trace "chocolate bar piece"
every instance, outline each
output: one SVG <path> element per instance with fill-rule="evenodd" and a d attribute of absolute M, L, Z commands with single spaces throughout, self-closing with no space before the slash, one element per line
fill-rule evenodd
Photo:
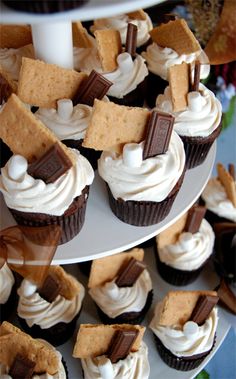
<path fill-rule="evenodd" d="M 193 206 L 189 211 L 184 230 L 186 231 L 184 232 L 188 232 L 193 234 L 199 231 L 200 226 L 206 212 L 206 208 L 203 206 Z"/>
<path fill-rule="evenodd" d="M 174 123 L 174 118 L 172 115 L 165 113 L 153 111 L 149 120 L 147 127 L 146 137 L 144 145 L 143 158 L 144 159 L 161 154 L 165 153 L 168 149 Z"/>
<path fill-rule="evenodd" d="M 66 155 L 62 149 L 59 144 L 56 143 L 41 157 L 31 164 L 29 165 L 28 170 L 29 175 L 30 175 L 37 179 L 42 179 L 46 184 L 55 182 L 55 181 L 69 169 L 72 167 L 72 163 Z"/>
<path fill-rule="evenodd" d="M 136 260 L 136 259 L 132 257 L 129 261 L 127 265 L 117 278 L 116 283 L 118 287 L 125 287 L 132 286 L 136 281 L 146 267 L 146 266 L 142 261 Z"/>
<path fill-rule="evenodd" d="M 137 39 L 137 26 L 131 23 L 128 23 L 127 34 L 126 38 L 125 51 L 129 53 L 133 59 L 136 55 Z"/>
<path fill-rule="evenodd" d="M 234 164 L 230 163 L 228 167 L 229 173 L 235 181 L 236 178 L 235 173 L 235 168 Z"/>
<path fill-rule="evenodd" d="M 200 296 L 190 318 L 190 321 L 192 321 L 198 324 L 198 325 L 202 325 L 208 317 L 214 307 L 217 303 L 219 299 L 219 297 L 218 296 L 202 295 L 204 296 Z"/>
<path fill-rule="evenodd" d="M 110 359 L 112 363 L 116 363 L 119 359 L 122 359 L 126 357 L 129 353 L 136 339 L 138 334 L 138 330 L 117 330 L 115 333 L 113 338 L 107 355 L 109 359 Z"/>
<path fill-rule="evenodd" d="M 73 104 L 75 105 L 80 104 L 85 104 L 91 106 L 93 106 L 94 102 L 94 99 L 98 99 L 101 100 L 106 94 L 113 83 L 94 70 L 93 69 L 89 76 L 83 83 L 79 91 L 75 96 L 73 100 Z"/>
<path fill-rule="evenodd" d="M 219 301 L 233 313 L 236 315 L 236 298 L 233 292 L 225 281 L 226 280 L 222 279 L 219 287 L 217 291 L 218 297 L 219 295 Z"/>
<path fill-rule="evenodd" d="M 191 79 L 190 82 L 190 87 L 191 91 L 197 91 L 198 93 L 199 89 L 200 77 L 201 65 L 199 61 L 195 61 L 194 74 L 194 79 L 192 84 L 191 85 Z"/>
<path fill-rule="evenodd" d="M 7 101 L 7 100 L 10 96 L 13 91 L 11 87 L 8 82 L 3 75 L 0 74 L 0 104 Z"/>
<path fill-rule="evenodd" d="M 10 368 L 9 372 L 9 376 L 13 379 L 31 379 L 33 375 L 34 369 L 36 365 L 36 363 L 24 356 L 20 354 L 17 354 Z"/>
<path fill-rule="evenodd" d="M 179 18 L 178 17 L 176 14 L 172 13 L 166 13 L 168 14 L 164 14 L 164 17 L 162 23 L 168 23 L 169 21 L 173 21 Z"/>
<path fill-rule="evenodd" d="M 54 301 L 60 292 L 61 288 L 61 286 L 59 282 L 56 277 L 50 274 L 50 275 L 47 276 L 42 286 L 38 291 L 40 296 L 50 303 Z"/>

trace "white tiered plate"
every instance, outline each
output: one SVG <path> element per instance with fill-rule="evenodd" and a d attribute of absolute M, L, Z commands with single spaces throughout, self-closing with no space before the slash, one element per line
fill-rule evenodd
<path fill-rule="evenodd" d="M 79 234 L 74 239 L 58 248 L 52 264 L 65 264 L 86 261 L 110 255 L 130 248 L 158 234 L 173 223 L 185 212 L 186 212 L 199 197 L 209 178 L 211 173 L 215 158 L 216 150 L 216 143 L 214 143 L 204 163 L 197 167 L 186 172 L 183 184 L 168 216 L 161 222 L 152 226 L 146 227 L 136 227 L 122 222 L 113 214 L 110 208 L 104 182 L 101 180 L 97 174 L 94 182 L 91 187 L 88 202 L 84 226 Z M 14 224 L 13 219 L 6 207 L 2 198 L 1 201 L 1 220 L 0 229 Z"/>
<path fill-rule="evenodd" d="M 74 21 L 78 20 L 83 21 L 92 20 L 98 18 L 110 17 L 116 14 L 120 14 L 130 12 L 142 8 L 146 8 L 163 2 L 165 0 L 114 0 L 110 1 L 104 0 L 90 0 L 84 5 L 76 9 L 64 12 L 61 12 L 53 14 L 37 14 L 22 12 L 15 11 L 5 6 L 4 4 L 0 2 L 0 23 L 23 24 L 27 23 L 29 24 L 46 22 L 50 21 L 50 23 L 61 21 L 69 20 Z"/>

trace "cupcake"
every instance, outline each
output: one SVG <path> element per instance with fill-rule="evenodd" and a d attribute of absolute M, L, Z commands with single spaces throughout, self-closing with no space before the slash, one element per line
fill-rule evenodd
<path fill-rule="evenodd" d="M 11 379 L 16 378 L 42 379 L 46 377 L 49 377 L 53 379 L 67 379 L 68 375 L 66 365 L 59 351 L 58 351 L 46 341 L 39 339 L 33 339 L 32 337 L 25 333 L 15 326 L 7 322 L 3 322 L 0 327 L 0 374 L 2 378 L 7 378 Z"/>
<path fill-rule="evenodd" d="M 134 325 L 125 324 L 121 325 L 100 325 L 84 324 L 80 326 L 73 352 L 73 357 L 81 359 L 82 372 L 84 379 L 98 379 L 107 378 L 112 379 L 125 378 L 134 379 L 138 377 L 144 379 L 148 379 L 150 372 L 150 368 L 148 360 L 148 349 L 146 345 L 142 340 L 145 331 L 145 327 Z"/>
<path fill-rule="evenodd" d="M 213 251 L 215 237 L 212 227 L 204 218 L 205 208 L 194 206 L 175 223 L 157 236 L 156 239 L 157 253 L 156 251 L 157 267 L 158 271 L 163 279 L 169 283 L 178 286 L 189 284 L 195 280 L 201 271 Z"/>
<path fill-rule="evenodd" d="M 82 307 L 82 303 L 85 293 L 84 287 L 75 278 L 64 271 L 62 267 L 58 266 L 51 266 L 48 271 L 46 278 L 41 286 L 35 284 L 32 280 L 26 279 L 23 280 L 17 292 L 19 296 L 17 311 L 18 318 L 24 330 L 35 338 L 41 338 L 45 339 L 56 346 L 64 343 L 72 336 Z"/>
<path fill-rule="evenodd" d="M 206 217 L 213 226 L 216 223 L 225 222 L 229 222 L 236 223 L 236 183 L 233 171 L 228 172 L 220 162 L 217 166 L 218 177 L 214 177 L 209 180 L 206 186 L 201 195 L 201 197 L 207 209 Z M 233 165 L 230 166 L 233 167 Z"/>
<path fill-rule="evenodd" d="M 108 90 L 107 95 L 110 100 L 118 104 L 132 106 L 143 106 L 146 90 L 146 79 L 148 72 L 145 61 L 140 55 L 135 53 L 136 48 L 135 37 L 134 34 L 133 47 L 132 57 L 129 50 L 123 51 L 119 32 L 116 30 L 97 30 L 95 33 L 97 48 L 89 49 L 88 48 L 78 65 L 80 70 L 89 74 L 93 68 L 108 80 L 114 84 Z"/>
<path fill-rule="evenodd" d="M 8 319 L 12 312 L 14 308 L 16 297 L 14 288 L 15 280 L 12 272 L 8 266 L 5 262 L 2 267 L 0 269 L 0 286 L 1 290 L 0 295 L 0 322 L 4 322 L 3 321 Z"/>
<path fill-rule="evenodd" d="M 184 144 L 186 155 L 186 165 L 189 170 L 203 163 L 212 145 L 221 132 L 221 124 L 222 108 L 220 103 L 213 93 L 202 84 L 200 82 L 199 87 L 199 91 L 192 91 L 187 93 L 187 104 L 179 111 L 174 111 L 175 107 L 173 93 L 170 87 L 166 87 L 163 95 L 159 95 L 156 100 L 156 109 L 165 112 L 170 112 L 175 118 L 174 129 L 181 138 Z M 178 98 L 178 93 L 175 97 Z"/>
<path fill-rule="evenodd" d="M 154 334 L 157 349 L 160 356 L 167 365 L 177 370 L 184 371 L 189 371 L 199 366 L 209 354 L 212 350 L 214 346 L 216 337 L 216 331 L 218 322 L 217 309 L 213 306 L 218 302 L 218 297 L 216 291 L 170 291 L 165 298 L 156 305 L 154 316 L 150 324 L 150 327 Z"/>
<path fill-rule="evenodd" d="M 105 18 L 94 20 L 93 24 L 90 28 L 91 32 L 93 33 L 97 30 L 111 29 L 115 29 L 119 31 L 121 38 L 122 45 L 124 46 L 126 42 L 126 39 L 128 24 L 131 23 L 137 26 L 137 48 L 138 53 L 144 50 L 148 43 L 149 43 L 150 39 L 149 31 L 153 28 L 152 22 L 148 14 L 142 10 L 140 10 L 133 12 L 119 15 L 108 18 Z"/>
<path fill-rule="evenodd" d="M 186 23 L 184 19 L 177 19 L 179 20 L 170 21 L 166 24 L 162 24 L 151 30 L 150 33 L 153 42 L 147 47 L 146 52 L 143 52 L 142 55 L 146 61 L 149 70 L 147 96 L 146 99 L 148 104 L 152 109 L 155 105 L 156 96 L 163 92 L 169 81 L 168 74 L 168 70 L 171 66 L 180 64 L 184 62 L 191 65 L 195 60 L 199 60 L 202 63 L 201 68 L 200 78 L 203 79 L 207 78 L 210 72 L 210 67 L 208 59 L 201 47 Z"/>
<path fill-rule="evenodd" d="M 81 6 L 87 2 L 87 0 L 60 0 L 56 1 L 46 0 L 34 0 L 33 2 L 29 0 L 3 0 L 4 4 L 5 4 L 9 7 L 15 9 L 15 10 L 20 11 L 32 13 L 51 13 L 62 12 L 80 7 Z"/>
<path fill-rule="evenodd" d="M 122 221 L 132 225 L 141 226 L 151 225 L 159 222 L 167 216 L 182 184 L 185 168 L 185 155 L 182 141 L 175 132 L 171 133 L 173 122 L 172 117 L 166 114 L 153 112 L 150 118 L 150 112 L 146 109 L 126 107 L 110 103 L 104 103 L 96 101 L 90 124 L 84 142 L 84 146 L 104 150 L 98 162 L 98 172 L 107 185 L 110 205 L 112 212 Z M 163 126 L 162 137 L 157 141 L 158 128 Z M 98 142 L 97 135 L 101 136 L 102 131 L 101 127 L 105 129 L 103 136 Z M 151 125 L 154 120 L 156 134 L 151 129 Z M 154 148 L 149 150 L 150 143 Z M 163 136 L 168 132 L 167 139 Z M 150 156 L 148 151 L 152 151 Z"/>
<path fill-rule="evenodd" d="M 90 163 L 77 150 L 69 149 L 58 140 L 29 110 L 28 111 L 14 93 L 9 99 L 0 115 L 1 121 L 0 136 L 11 149 L 14 154 L 1 171 L 0 190 L 3 194 L 6 204 L 19 225 L 35 227 L 59 224 L 62 229 L 62 235 L 60 243 L 65 243 L 76 236 L 83 226 L 89 190 L 89 186 L 93 181 L 94 173 Z"/>
<path fill-rule="evenodd" d="M 152 282 L 148 270 L 143 262 L 144 254 L 143 249 L 136 248 L 128 252 L 124 252 L 109 257 L 97 259 L 92 262 L 88 285 L 89 289 L 89 294 L 97 305 L 98 313 L 103 323 L 108 324 L 126 323 L 137 324 L 141 323 L 151 305 L 152 299 Z"/>

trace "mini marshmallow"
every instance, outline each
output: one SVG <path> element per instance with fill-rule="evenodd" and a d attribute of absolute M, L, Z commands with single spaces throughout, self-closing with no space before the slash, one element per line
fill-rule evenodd
<path fill-rule="evenodd" d="M 102 379 L 113 379 L 114 377 L 114 373 L 112 364 L 110 360 L 111 359 L 109 359 L 103 355 L 104 356 L 97 357 L 98 367 L 98 369 L 101 375 Z"/>
<path fill-rule="evenodd" d="M 199 327 L 198 327 L 197 323 L 196 323 L 192 321 L 189 321 L 185 323 L 183 328 L 183 332 L 186 337 L 190 338 L 194 338 L 198 332 L 199 331 Z"/>
<path fill-rule="evenodd" d="M 126 52 L 123 53 L 117 56 L 117 62 L 122 72 L 129 72 L 133 67 L 133 62 L 132 58 L 130 54 Z"/>
<path fill-rule="evenodd" d="M 200 93 L 196 91 L 192 91 L 194 92 L 189 92 L 187 95 L 188 105 L 189 109 L 195 112 L 201 111 L 202 107 L 202 97 Z"/>
<path fill-rule="evenodd" d="M 106 284 L 105 285 L 105 286 L 107 290 L 108 295 L 112 298 L 114 299 L 117 298 L 117 297 L 119 293 L 119 291 L 117 285 L 114 283 L 108 283 Z"/>
<path fill-rule="evenodd" d="M 23 156 L 19 155 L 13 155 L 10 159 L 8 163 L 8 173 L 11 179 L 18 181 L 19 181 L 23 178 L 27 171 L 28 165 L 27 161 Z"/>
<path fill-rule="evenodd" d="M 22 288 L 23 295 L 26 297 L 28 297 L 32 295 L 36 292 L 37 288 L 37 286 L 31 282 L 26 279 L 22 282 L 21 288 Z"/>
<path fill-rule="evenodd" d="M 129 167 L 139 167 L 142 165 L 143 157 L 143 152 L 142 148 L 140 144 L 132 143 L 128 143 L 127 145 L 126 143 L 123 149 L 123 164 Z"/>
<path fill-rule="evenodd" d="M 179 242 L 180 242 L 182 246 L 187 247 L 185 248 L 190 249 L 194 247 L 194 241 L 192 233 L 186 232 L 182 233 L 179 237 Z"/>
<path fill-rule="evenodd" d="M 71 116 L 73 113 L 73 102 L 69 99 L 61 99 L 57 101 L 57 112 L 60 118 L 61 118 L 64 120 L 69 120 Z"/>

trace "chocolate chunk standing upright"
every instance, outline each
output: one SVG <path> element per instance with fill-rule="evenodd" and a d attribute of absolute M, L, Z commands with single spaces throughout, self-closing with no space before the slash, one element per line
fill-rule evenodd
<path fill-rule="evenodd" d="M 146 136 L 144 144 L 143 159 L 146 159 L 150 157 L 165 153 L 168 149 L 174 123 L 174 118 L 172 115 L 165 113 L 153 111 L 149 120 L 147 127 Z"/>
<path fill-rule="evenodd" d="M 46 278 L 42 286 L 38 291 L 40 296 L 50 303 L 54 301 L 60 292 L 61 288 L 61 285 L 55 276 L 49 274 Z"/>
<path fill-rule="evenodd" d="M 122 359 L 126 357 L 129 353 L 136 339 L 139 332 L 138 330 L 117 330 L 114 335 L 111 342 L 108 353 L 107 354 L 108 358 L 110 359 L 112 363 L 116 363 L 119 359 Z"/>
<path fill-rule="evenodd" d="M 137 39 L 137 33 L 138 31 L 137 26 L 131 23 L 128 23 L 127 33 L 126 38 L 125 51 L 129 53 L 133 59 L 136 55 Z"/>
<path fill-rule="evenodd" d="M 193 206 L 189 211 L 184 230 L 186 232 L 192 233 L 193 234 L 199 231 L 200 226 L 206 212 L 206 208 L 203 206 Z"/>
<path fill-rule="evenodd" d="M 36 363 L 24 356 L 20 354 L 17 354 L 10 368 L 9 372 L 9 376 L 13 379 L 31 379 L 33 375 L 34 369 L 36 365 Z"/>
<path fill-rule="evenodd" d="M 68 156 L 64 152 L 60 145 L 56 143 L 41 157 L 31 164 L 29 165 L 28 170 L 29 175 L 30 175 L 37 179 L 42 179 L 46 184 L 54 182 L 68 170 L 72 167 L 72 163 Z"/>
<path fill-rule="evenodd" d="M 228 170 L 230 175 L 232 176 L 233 180 L 236 180 L 235 171 L 235 165 L 232 163 L 231 162 L 228 166 Z"/>
<path fill-rule="evenodd" d="M 191 79 L 190 80 L 190 87 L 191 91 L 197 91 L 198 93 L 199 89 L 200 79 L 201 63 L 199 61 L 195 61 L 194 74 L 193 83 L 191 83 Z M 191 74 L 190 77 L 191 78 Z"/>
<path fill-rule="evenodd" d="M 212 310 L 217 303 L 219 299 L 219 297 L 218 296 L 202 295 L 204 296 L 200 296 L 194 309 L 193 310 L 192 314 L 189 321 L 192 321 L 198 324 L 198 325 L 202 325 L 206 320 L 210 314 Z"/>
<path fill-rule="evenodd" d="M 94 102 L 94 99 L 97 99 L 102 100 L 102 99 L 106 94 L 113 83 L 94 70 L 92 70 L 92 71 L 87 79 L 85 79 L 80 88 L 78 93 L 75 96 L 73 100 L 73 104 L 74 106 L 78 104 L 85 104 L 91 106 L 93 106 Z"/>
<path fill-rule="evenodd" d="M 136 260 L 136 259 L 132 257 L 129 261 L 127 265 L 118 276 L 116 280 L 116 283 L 118 287 L 125 287 L 132 286 L 136 281 L 146 267 L 146 266 L 142 261 Z"/>

